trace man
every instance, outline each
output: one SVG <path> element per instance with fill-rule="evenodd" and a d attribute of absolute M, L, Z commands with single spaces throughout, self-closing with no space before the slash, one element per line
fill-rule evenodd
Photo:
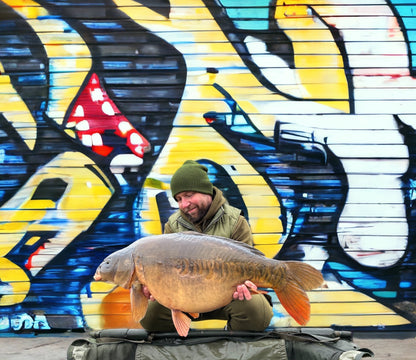
<path fill-rule="evenodd" d="M 192 231 L 229 238 L 253 245 L 252 234 L 248 222 L 241 214 L 241 210 L 229 205 L 222 192 L 209 181 L 206 167 L 193 160 L 187 160 L 173 175 L 170 183 L 172 195 L 179 205 L 179 210 L 172 214 L 165 225 L 164 232 L 169 233 L 188 231 Z M 242 331 L 262 331 L 268 326 L 273 314 L 272 307 L 265 295 L 259 294 L 251 295 L 248 288 L 256 289 L 255 285 L 247 280 L 244 284 L 238 285 L 231 303 L 222 308 L 200 315 L 195 321 L 211 319 L 227 320 L 227 329 Z M 144 329 L 154 332 L 159 331 L 166 332 L 175 331 L 171 316 L 171 311 L 154 300 L 145 288 L 145 295 L 150 299 L 147 312 L 141 323 Z"/>

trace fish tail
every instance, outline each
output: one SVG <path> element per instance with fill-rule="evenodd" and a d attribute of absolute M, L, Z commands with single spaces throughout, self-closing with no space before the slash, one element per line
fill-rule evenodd
<path fill-rule="evenodd" d="M 277 287 L 273 289 L 278 297 L 281 304 L 295 321 L 301 325 L 306 325 L 310 318 L 310 303 L 306 291 L 314 289 L 322 285 L 323 281 L 322 274 L 317 270 L 308 264 L 294 261 L 285 262 L 286 270 L 285 279 L 282 286 Z"/>
<path fill-rule="evenodd" d="M 298 282 L 302 289 L 307 291 L 312 290 L 321 286 L 324 281 L 321 272 L 312 266 L 306 263 L 298 261 L 285 261 L 285 265 L 287 266 L 287 271 L 290 275 L 290 276 L 294 278 L 296 282 Z"/>

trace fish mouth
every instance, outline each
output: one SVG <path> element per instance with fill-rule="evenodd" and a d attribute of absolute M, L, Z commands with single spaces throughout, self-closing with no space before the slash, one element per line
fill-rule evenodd
<path fill-rule="evenodd" d="M 94 280 L 99 281 L 102 279 L 101 275 L 98 273 L 97 272 L 94 276 Z"/>

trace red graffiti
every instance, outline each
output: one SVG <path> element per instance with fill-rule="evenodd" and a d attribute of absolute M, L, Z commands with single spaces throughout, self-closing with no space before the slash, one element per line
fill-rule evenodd
<path fill-rule="evenodd" d="M 144 154 L 150 150 L 150 144 L 132 125 L 124 115 L 122 114 L 101 85 L 97 75 L 93 73 L 87 85 L 77 99 L 73 109 L 67 121 L 67 127 L 75 128 L 76 133 L 84 146 L 90 147 L 95 152 L 103 156 L 109 155 L 117 145 L 116 136 L 125 140 L 125 145 L 130 149 L 132 153 L 141 158 Z"/>

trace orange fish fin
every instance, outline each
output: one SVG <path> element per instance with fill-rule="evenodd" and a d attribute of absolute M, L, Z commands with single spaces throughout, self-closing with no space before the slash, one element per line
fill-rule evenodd
<path fill-rule="evenodd" d="M 172 309 L 171 311 L 172 315 L 172 319 L 175 327 L 179 335 L 183 337 L 187 337 L 191 323 L 192 320 L 185 314 L 181 311 Z"/>
<path fill-rule="evenodd" d="M 199 313 L 188 313 L 191 317 L 195 319 L 199 317 Z"/>
<path fill-rule="evenodd" d="M 305 291 L 311 290 L 321 286 L 323 283 L 323 278 L 321 272 L 316 269 L 309 264 L 297 261 L 285 261 L 287 279 L 283 287 L 279 289 L 273 289 L 276 293 L 282 305 L 291 316 L 301 325 L 306 325 L 310 317 L 310 305 L 308 297 Z"/>
<path fill-rule="evenodd" d="M 323 277 L 320 271 L 316 269 L 312 266 L 306 263 L 298 261 L 286 261 L 285 264 L 288 268 L 288 272 L 292 278 L 296 280 L 303 290 L 308 291 L 320 287 L 324 283 Z"/>
<path fill-rule="evenodd" d="M 148 304 L 148 300 L 145 295 L 144 295 L 142 290 L 142 286 L 138 281 L 134 281 L 131 286 L 130 291 L 130 303 L 131 301 L 132 314 L 134 321 L 139 322 L 144 316 L 147 310 Z"/>
<path fill-rule="evenodd" d="M 286 288 L 278 290 L 279 289 L 273 289 L 278 297 L 282 305 L 289 314 L 295 321 L 301 325 L 306 325 L 309 320 L 310 316 L 310 305 L 309 300 L 307 295 L 293 280 L 287 283 Z"/>

